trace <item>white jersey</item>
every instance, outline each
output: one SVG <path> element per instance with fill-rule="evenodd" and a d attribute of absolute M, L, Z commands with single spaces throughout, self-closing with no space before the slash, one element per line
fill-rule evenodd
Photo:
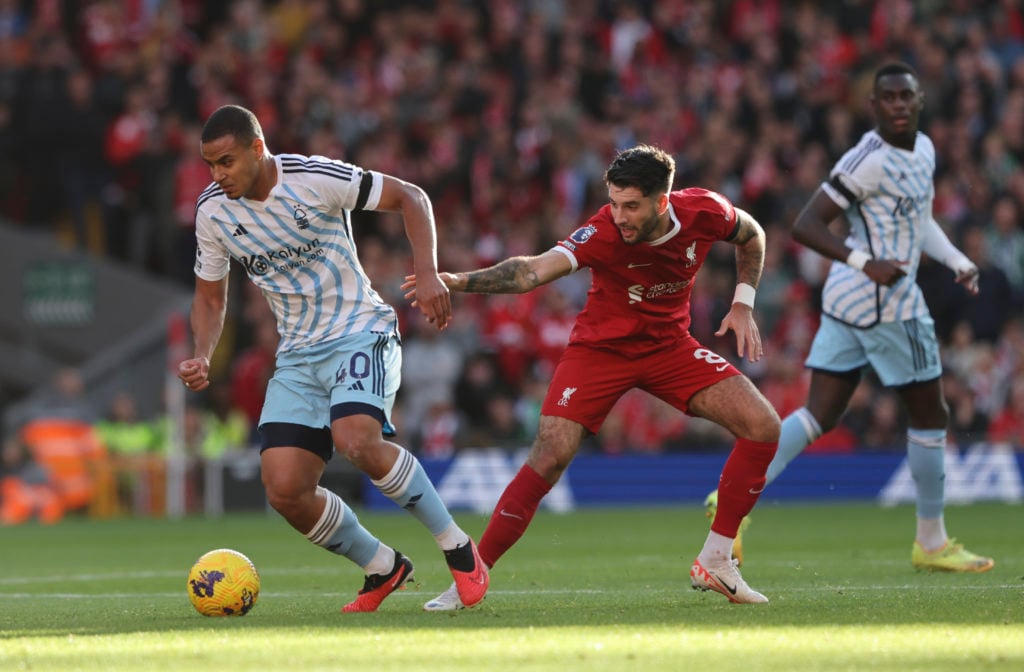
<path fill-rule="evenodd" d="M 242 198 L 231 201 L 215 183 L 206 188 L 196 202 L 197 252 L 195 270 L 197 277 L 214 282 L 227 276 L 230 256 L 237 259 L 261 291 L 275 314 L 281 339 L 278 352 L 285 352 L 359 332 L 392 332 L 398 330 L 395 310 L 384 302 L 373 288 L 359 260 L 352 233 L 351 210 L 375 210 L 381 193 L 384 178 L 378 173 L 325 157 L 284 154 L 273 157 L 277 168 L 277 183 L 263 202 Z"/>
<path fill-rule="evenodd" d="M 913 151 L 898 148 L 886 142 L 875 130 L 864 133 L 859 143 L 845 154 L 831 171 L 829 180 L 821 187 L 844 211 L 851 227 L 846 243 L 852 249 L 865 251 L 874 258 L 904 261 L 906 276 L 890 287 L 876 284 L 865 274 L 840 261 L 833 262 L 824 287 L 822 299 L 824 313 L 851 326 L 866 328 L 878 324 L 928 316 L 928 309 L 916 280 L 924 241 L 924 227 L 931 220 L 934 191 L 935 150 L 932 142 L 925 134 L 918 132 Z"/>

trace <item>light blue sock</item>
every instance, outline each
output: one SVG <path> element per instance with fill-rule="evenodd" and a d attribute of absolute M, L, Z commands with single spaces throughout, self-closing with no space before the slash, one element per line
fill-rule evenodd
<path fill-rule="evenodd" d="M 766 485 L 774 481 L 777 477 L 793 459 L 822 434 L 819 423 L 807 409 L 802 407 L 786 417 L 782 423 L 780 437 L 776 453 L 768 468 L 766 475 Z"/>
<path fill-rule="evenodd" d="M 326 496 L 326 507 L 320 519 L 310 532 L 305 535 L 309 540 L 331 552 L 348 558 L 361 567 L 366 567 L 374 557 L 381 543 L 377 538 L 361 525 L 356 515 L 346 503 L 334 493 L 319 486 L 318 491 Z"/>
<path fill-rule="evenodd" d="M 404 448 L 400 448 L 400 453 L 391 471 L 383 479 L 371 481 L 384 494 L 399 506 L 407 510 L 428 528 L 431 534 L 436 537 L 440 535 L 453 523 L 453 519 L 418 460 Z"/>
<path fill-rule="evenodd" d="M 917 515 L 921 518 L 935 519 L 943 516 L 944 502 L 944 450 L 946 446 L 946 431 L 942 429 L 933 429 L 927 430 L 910 428 L 908 432 L 908 464 L 916 485 L 917 507 Z"/>

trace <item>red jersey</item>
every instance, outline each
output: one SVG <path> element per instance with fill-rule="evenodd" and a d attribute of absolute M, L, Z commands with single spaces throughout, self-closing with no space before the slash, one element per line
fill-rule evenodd
<path fill-rule="evenodd" d="M 578 316 L 570 337 L 570 344 L 589 345 L 642 354 L 689 337 L 691 291 L 693 282 L 712 244 L 735 236 L 739 224 L 734 207 L 723 195 L 700 188 L 690 188 L 669 193 L 670 231 L 657 240 L 631 245 L 624 243 L 613 220 L 610 205 L 605 205 L 585 224 L 553 248 L 569 256 L 575 270 L 586 266 L 592 269 L 592 284 L 585 307 Z"/>

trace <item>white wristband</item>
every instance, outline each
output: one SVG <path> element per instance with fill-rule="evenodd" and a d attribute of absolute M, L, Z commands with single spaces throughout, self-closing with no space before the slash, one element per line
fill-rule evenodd
<path fill-rule="evenodd" d="M 736 287 L 734 297 L 732 303 L 741 303 L 753 309 L 756 291 L 754 287 L 746 283 L 739 283 Z"/>
<path fill-rule="evenodd" d="M 854 249 L 849 254 L 845 261 L 846 264 L 860 271 L 864 270 L 865 264 L 873 258 L 871 256 L 862 250 Z"/>

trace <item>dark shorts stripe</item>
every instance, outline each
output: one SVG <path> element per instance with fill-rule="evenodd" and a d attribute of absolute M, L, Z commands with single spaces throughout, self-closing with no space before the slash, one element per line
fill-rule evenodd
<path fill-rule="evenodd" d="M 926 366 L 926 356 L 924 347 L 920 339 L 918 324 L 916 321 L 905 321 L 904 328 L 907 335 L 912 355 L 913 366 L 915 371 L 923 370 Z"/>
<path fill-rule="evenodd" d="M 366 415 L 375 418 L 383 427 L 386 423 L 383 409 L 374 406 L 370 404 L 359 402 L 345 402 L 336 404 L 331 407 L 331 421 L 355 415 Z"/>
<path fill-rule="evenodd" d="M 384 363 L 384 354 L 388 341 L 388 336 L 380 334 L 374 347 L 373 356 L 374 373 L 373 377 L 374 393 L 382 397 L 384 396 L 384 385 L 386 373 Z"/>
<path fill-rule="evenodd" d="M 330 460 L 333 454 L 333 443 L 330 430 L 326 427 L 317 428 L 291 423 L 270 422 L 262 424 L 259 428 L 261 440 L 261 453 L 269 448 L 282 447 L 296 447 L 310 451 L 317 455 L 326 462 Z"/>

